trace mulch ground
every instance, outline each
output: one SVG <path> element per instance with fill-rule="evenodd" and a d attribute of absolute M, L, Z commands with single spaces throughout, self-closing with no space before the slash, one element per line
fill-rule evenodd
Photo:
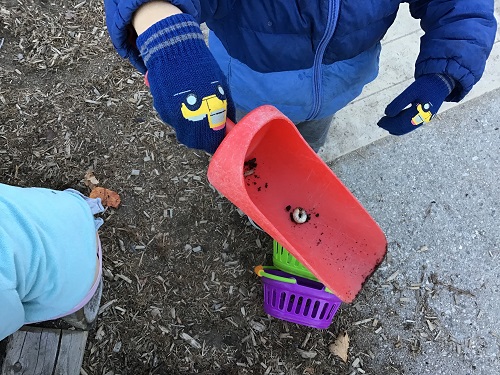
<path fill-rule="evenodd" d="M 106 32 L 102 0 L 50 1 L 22 1 L 5 0 L 0 8 L 0 182 L 21 186 L 38 186 L 59 189 L 71 187 L 90 194 L 83 177 L 89 172 L 93 173 L 101 186 L 118 192 L 122 203 L 118 209 L 108 208 L 103 215 L 105 222 L 100 233 L 104 251 L 104 292 L 97 326 L 90 335 L 81 374 L 342 374 L 361 373 L 398 374 L 400 366 L 371 349 L 373 344 L 382 340 L 392 347 L 396 344 L 377 332 L 377 312 L 369 301 L 378 296 L 377 281 L 369 282 L 354 305 L 342 306 L 329 330 L 316 330 L 274 319 L 263 312 L 262 286 L 252 269 L 259 264 L 270 264 L 272 241 L 270 237 L 251 226 L 245 216 L 209 185 L 206 175 L 210 155 L 178 145 L 173 130 L 159 120 L 151 104 L 152 100 L 141 75 L 115 53 Z M 351 337 L 347 364 L 330 352 L 329 346 L 344 331 Z M 413 343 L 405 345 L 409 353 L 419 351 Z M 367 312 L 374 318 L 365 319 Z"/>

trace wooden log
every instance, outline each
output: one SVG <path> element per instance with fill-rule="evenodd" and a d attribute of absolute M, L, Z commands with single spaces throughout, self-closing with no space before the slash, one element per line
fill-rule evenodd
<path fill-rule="evenodd" d="M 86 342 L 88 335 L 88 331 L 73 331 L 58 329 L 52 329 L 26 326 L 6 339 L 7 343 L 6 350 L 1 368 L 1 375 L 42 375 L 46 374 L 67 375 L 78 375 L 82 364 Z"/>
<path fill-rule="evenodd" d="M 102 293 L 102 278 L 94 295 L 86 305 L 76 312 L 56 320 L 46 321 L 25 326 L 4 340 L 0 341 L 0 375 L 79 375 L 83 358 L 88 333 L 95 325 Z"/>
<path fill-rule="evenodd" d="M 76 331 L 62 330 L 61 339 L 59 347 L 58 359 L 56 363 L 54 375 L 63 375 L 72 374 L 79 375 L 83 359 L 88 333 L 87 331 Z"/>

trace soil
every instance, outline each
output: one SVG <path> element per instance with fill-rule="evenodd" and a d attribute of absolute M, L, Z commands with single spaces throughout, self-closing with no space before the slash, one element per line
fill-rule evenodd
<path fill-rule="evenodd" d="M 369 281 L 354 304 L 342 306 L 329 329 L 317 330 L 275 319 L 264 313 L 261 281 L 253 272 L 255 265 L 271 263 L 272 239 L 251 225 L 244 214 L 212 188 L 205 175 L 211 155 L 179 145 L 171 128 L 160 121 L 152 107 L 151 97 L 141 75 L 114 51 L 107 34 L 101 0 L 57 0 L 23 1 L 3 0 L 0 10 L 0 182 L 20 186 L 37 186 L 57 189 L 74 188 L 88 195 L 91 191 L 84 183 L 84 175 L 91 170 L 102 186 L 120 194 L 121 204 L 118 209 L 108 208 L 102 216 L 105 222 L 100 232 L 104 255 L 104 290 L 97 326 L 90 333 L 82 370 L 84 374 L 352 374 L 362 364 L 366 373 L 398 374 L 400 366 L 384 354 L 374 358 L 371 348 L 380 345 L 381 336 L 360 329 L 364 323 L 359 321 L 372 307 L 370 301 L 378 296 L 376 282 Z M 350 336 L 349 361 L 345 363 L 330 352 L 329 345 L 344 331 Z M 416 350 L 413 344 L 407 348 L 409 355 Z M 359 358 L 354 368 L 352 358 Z"/>

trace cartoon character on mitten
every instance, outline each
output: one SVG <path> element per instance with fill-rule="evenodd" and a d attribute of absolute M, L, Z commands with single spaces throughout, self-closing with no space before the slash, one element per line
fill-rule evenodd
<path fill-rule="evenodd" d="M 417 79 L 387 106 L 384 117 L 377 123 L 380 127 L 386 130 L 393 135 L 402 135 L 408 133 L 429 122 L 438 111 L 442 104 L 454 89 L 456 81 L 444 74 L 431 74 L 422 76 Z"/>

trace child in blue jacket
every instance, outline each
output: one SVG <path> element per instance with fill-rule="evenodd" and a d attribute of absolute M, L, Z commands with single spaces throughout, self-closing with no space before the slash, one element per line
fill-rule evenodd
<path fill-rule="evenodd" d="M 101 253 L 97 230 L 103 219 L 94 219 L 93 214 L 104 211 L 99 199 L 88 198 L 74 190 L 59 191 L 41 188 L 24 188 L 0 184 L 0 341 L 17 330 L 23 325 L 64 317 L 77 311 L 99 293 L 101 274 Z"/>
<path fill-rule="evenodd" d="M 315 151 L 324 143 L 332 115 L 360 94 L 363 86 L 377 77 L 381 40 L 392 23 L 402 2 L 408 2 L 412 16 L 420 20 L 424 33 L 415 67 L 415 81 L 387 106 L 384 117 L 378 122 L 379 126 L 396 135 L 408 133 L 429 121 L 444 101 L 460 101 L 481 77 L 495 38 L 494 0 L 357 0 L 290 1 L 286 0 L 180 0 L 160 1 L 138 0 L 104 0 L 108 30 L 114 45 L 120 55 L 128 59 L 142 73 L 147 73 L 155 108 L 163 120 L 174 127 L 179 141 L 187 146 L 214 152 L 224 136 L 225 116 L 235 119 L 234 107 L 243 114 L 263 104 L 274 105 L 293 121 Z M 206 46 L 199 25 L 203 21 L 211 30 L 209 39 L 210 51 Z"/>

